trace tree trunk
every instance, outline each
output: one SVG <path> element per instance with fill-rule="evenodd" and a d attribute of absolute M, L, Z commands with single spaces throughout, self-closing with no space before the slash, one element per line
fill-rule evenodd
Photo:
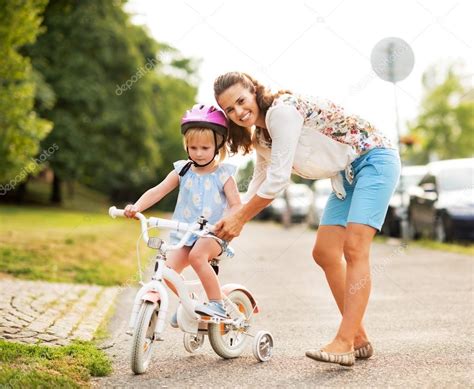
<path fill-rule="evenodd" d="M 67 182 L 68 198 L 73 199 L 75 194 L 75 181 L 71 180 L 68 180 Z"/>
<path fill-rule="evenodd" d="M 20 184 L 17 189 L 15 195 L 17 204 L 18 203 L 23 203 L 25 195 L 26 195 L 28 178 Z"/>
<path fill-rule="evenodd" d="M 55 172 L 54 175 L 52 185 L 52 191 L 50 201 L 55 204 L 60 204 L 62 201 L 61 184 L 61 180 L 57 175 Z"/>

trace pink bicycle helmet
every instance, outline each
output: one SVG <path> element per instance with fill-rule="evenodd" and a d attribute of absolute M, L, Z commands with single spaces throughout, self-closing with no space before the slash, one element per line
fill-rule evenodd
<path fill-rule="evenodd" d="M 188 156 L 190 160 L 181 170 L 178 174 L 183 177 L 192 165 L 199 167 L 204 167 L 212 163 L 220 148 L 223 147 L 227 139 L 228 133 L 228 123 L 225 114 L 220 110 L 213 106 L 201 104 L 197 104 L 185 113 L 181 120 L 181 133 L 184 135 L 191 128 L 201 127 L 202 128 L 208 128 L 212 130 L 214 135 L 215 149 L 214 157 L 208 162 L 204 164 L 199 164 L 191 159 L 188 151 Z M 217 138 L 216 134 L 220 134 L 223 138 L 220 144 L 217 144 Z"/>
<path fill-rule="evenodd" d="M 226 140 L 228 135 L 228 123 L 225 115 L 221 110 L 211 105 L 197 104 L 192 107 L 193 108 L 185 113 L 181 120 L 181 131 L 183 136 L 189 128 L 198 127 L 208 128 L 221 135 L 224 139 L 222 143 L 218 148 L 220 148 Z"/>

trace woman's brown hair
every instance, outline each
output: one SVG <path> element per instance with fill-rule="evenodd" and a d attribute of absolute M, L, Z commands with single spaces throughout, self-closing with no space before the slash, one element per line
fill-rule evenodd
<path fill-rule="evenodd" d="M 216 101 L 223 92 L 234 85 L 238 83 L 251 92 L 256 94 L 256 101 L 260 111 L 265 115 L 267 111 L 272 104 L 275 98 L 285 93 L 292 93 L 287 90 L 282 90 L 277 93 L 273 93 L 267 88 L 249 75 L 241 72 L 229 72 L 217 77 L 214 83 L 214 93 Z M 228 142 L 231 152 L 234 153 L 241 151 L 245 154 L 250 153 L 252 149 L 252 133 L 250 128 L 240 126 L 229 120 L 229 133 Z"/>

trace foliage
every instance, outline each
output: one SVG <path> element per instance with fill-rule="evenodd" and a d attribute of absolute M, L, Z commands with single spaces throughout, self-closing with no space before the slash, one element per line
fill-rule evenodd
<path fill-rule="evenodd" d="M 468 157 L 473 156 L 474 144 L 474 93 L 471 85 L 467 83 L 468 77 L 463 76 L 462 68 L 458 65 L 451 65 L 444 74 L 439 67 L 432 67 L 423 74 L 423 86 L 425 90 L 425 94 L 421 104 L 421 109 L 418 116 L 409 126 L 410 141 L 415 144 L 406 153 L 407 159 L 414 163 L 426 163 L 433 159 L 446 159 Z"/>
<path fill-rule="evenodd" d="M 255 164 L 253 160 L 249 160 L 245 166 L 241 169 L 239 169 L 238 174 L 237 182 L 239 191 L 240 192 L 242 193 L 247 191 L 248 190 L 248 186 L 252 178 L 255 166 Z"/>
<path fill-rule="evenodd" d="M 115 198 L 132 199 L 151 183 L 156 184 L 156 171 L 162 172 L 164 161 L 171 158 L 166 142 L 170 135 L 170 125 L 177 126 L 183 105 L 193 103 L 197 89 L 184 79 L 164 75 L 160 70 L 164 65 L 162 58 L 167 58 L 168 66 L 182 66 L 185 73 L 192 70 L 191 61 L 176 62 L 177 52 L 167 45 L 161 45 L 152 39 L 143 28 L 132 24 L 123 9 L 123 2 L 110 0 L 98 2 L 90 0 L 72 3 L 66 0 L 50 2 L 45 11 L 44 24 L 47 30 L 26 52 L 32 57 L 33 64 L 56 95 L 56 104 L 52 110 L 46 111 L 39 107 L 40 113 L 55 123 L 55 128 L 43 142 L 44 147 L 57 143 L 59 149 L 49 161 L 57 180 L 78 180 Z M 172 143 L 180 140 L 179 127 L 173 127 L 175 133 L 171 133 Z M 59 190 L 60 185 L 53 185 L 53 189 Z M 57 195 L 54 200 L 60 201 L 62 197 Z M 172 105 L 177 100 L 180 104 Z"/>
<path fill-rule="evenodd" d="M 20 48 L 26 44 L 34 42 L 38 34 L 44 29 L 40 27 L 42 19 L 40 15 L 46 5 L 47 0 L 14 0 L 8 1 L 0 0 L 0 128 L 0 183 L 7 184 L 7 190 L 13 189 L 27 178 L 28 174 L 38 172 L 40 168 L 38 163 L 34 163 L 30 160 L 38 153 L 41 140 L 51 131 L 52 122 L 39 118 L 33 109 L 37 75 L 33 72 L 29 58 L 20 54 Z M 54 96 L 47 96 L 51 100 Z"/>

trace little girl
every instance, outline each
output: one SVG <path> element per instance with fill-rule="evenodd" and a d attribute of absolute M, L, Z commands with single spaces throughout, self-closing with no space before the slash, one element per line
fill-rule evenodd
<path fill-rule="evenodd" d="M 200 216 L 204 216 L 212 225 L 221 219 L 227 206 L 230 213 L 240 208 L 241 202 L 234 175 L 236 168 L 232 165 L 222 162 L 226 156 L 226 143 L 228 131 L 228 122 L 223 112 L 212 106 L 198 104 L 186 112 L 181 121 L 181 131 L 184 136 L 184 145 L 189 157 L 188 161 L 178 161 L 174 163 L 174 168 L 160 184 L 144 193 L 135 204 L 126 205 L 125 216 L 132 218 L 138 212 L 142 212 L 159 201 L 179 185 L 179 194 L 172 219 L 188 223 L 195 223 Z M 210 302 L 196 307 L 196 313 L 211 316 L 225 318 L 226 314 L 222 298 L 219 281 L 209 261 L 221 254 L 223 248 L 214 238 L 199 238 L 193 235 L 180 250 L 173 251 L 168 254 L 167 265 L 179 273 L 190 264 L 201 281 Z M 179 242 L 184 233 L 172 232 L 169 237 L 172 244 Z M 177 326 L 176 313 L 171 321 L 172 326 Z M 168 285 L 175 291 L 173 285 Z"/>

